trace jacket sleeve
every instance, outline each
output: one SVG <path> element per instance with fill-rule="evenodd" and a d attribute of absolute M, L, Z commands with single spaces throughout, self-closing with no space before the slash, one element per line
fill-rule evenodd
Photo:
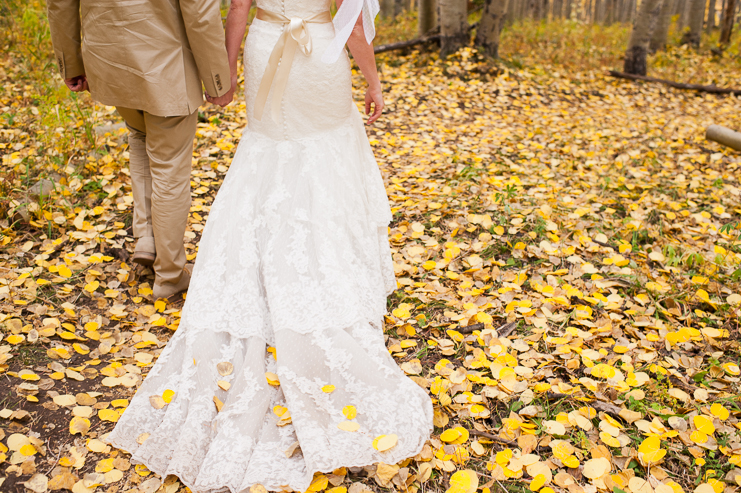
<path fill-rule="evenodd" d="M 229 91 L 231 83 L 229 63 L 225 46 L 225 34 L 220 12 L 218 0 L 180 0 L 180 6 L 189 44 L 197 65 L 200 77 L 208 94 L 213 97 L 218 97 Z"/>
<path fill-rule="evenodd" d="M 60 73 L 64 79 L 68 79 L 85 74 L 85 70 L 81 50 L 81 35 L 80 0 L 47 0 L 47 10 L 52 42 Z"/>

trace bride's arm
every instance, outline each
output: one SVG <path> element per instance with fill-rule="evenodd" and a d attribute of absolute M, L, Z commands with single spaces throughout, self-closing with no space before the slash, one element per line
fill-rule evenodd
<path fill-rule="evenodd" d="M 227 15 L 225 39 L 226 39 L 226 47 L 230 68 L 231 84 L 231 88 L 229 92 L 220 98 L 210 98 L 209 101 L 220 106 L 226 106 L 232 99 L 237 86 L 238 72 L 237 63 L 242 42 L 244 38 L 247 23 L 252 0 L 231 0 L 229 11 Z"/>
<path fill-rule="evenodd" d="M 371 105 L 373 105 L 373 111 L 367 123 L 371 124 L 379 118 L 385 105 L 383 100 L 382 89 L 376 66 L 374 50 L 372 43 L 369 44 L 366 39 L 363 24 L 362 14 L 354 26 L 352 32 L 347 41 L 347 45 L 355 61 L 368 84 L 365 99 L 365 108 L 366 114 L 371 114 Z M 338 10 L 342 4 L 342 0 L 336 0 Z"/>

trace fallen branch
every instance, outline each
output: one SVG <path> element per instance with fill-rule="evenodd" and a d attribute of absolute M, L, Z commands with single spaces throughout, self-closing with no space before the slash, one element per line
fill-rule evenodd
<path fill-rule="evenodd" d="M 600 401 L 595 400 L 593 401 L 579 401 L 594 408 L 595 409 L 606 413 L 618 418 L 623 419 L 619 413 L 623 409 L 616 405 Z M 549 400 L 558 400 L 573 397 L 567 394 L 556 393 L 547 391 L 546 396 Z"/>
<path fill-rule="evenodd" d="M 499 443 L 511 446 L 517 446 L 517 443 L 513 441 L 501 438 L 499 436 L 484 432 L 473 429 L 468 429 L 469 433 L 473 435 L 483 437 Z"/>
<path fill-rule="evenodd" d="M 440 34 L 435 34 L 426 36 L 406 41 L 381 45 L 374 48 L 375 54 L 391 51 L 403 49 L 408 48 L 419 45 L 426 44 L 438 41 L 440 38 Z"/>
<path fill-rule="evenodd" d="M 623 72 L 611 70 L 608 74 L 614 77 L 631 80 L 637 80 L 660 83 L 679 89 L 689 90 L 717 94 L 732 94 L 737 96 L 741 96 L 741 89 L 722 88 L 714 85 L 705 85 L 681 83 L 669 80 L 645 76 L 630 74 Z"/>
<path fill-rule="evenodd" d="M 717 125 L 710 125 L 706 130 L 706 139 L 709 140 L 714 141 L 738 151 L 741 151 L 741 134 L 725 127 Z"/>
<path fill-rule="evenodd" d="M 517 324 L 513 322 L 502 325 L 502 326 L 497 329 L 497 333 L 499 338 L 506 338 L 517 328 Z M 477 330 L 484 330 L 486 326 L 482 323 L 478 323 L 454 329 L 463 334 L 470 334 Z"/>

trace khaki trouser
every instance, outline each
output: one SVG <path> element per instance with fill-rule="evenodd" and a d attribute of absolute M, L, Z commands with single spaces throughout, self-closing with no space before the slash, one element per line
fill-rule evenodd
<path fill-rule="evenodd" d="M 180 280 L 186 263 L 184 236 L 191 204 L 190 181 L 193 146 L 197 121 L 197 111 L 188 116 L 159 117 L 140 110 L 117 107 L 118 111 L 124 119 L 129 130 L 130 170 L 134 203 L 133 232 L 135 237 L 146 242 L 153 236 L 156 249 L 156 258 L 154 263 L 155 285 L 177 284 Z"/>

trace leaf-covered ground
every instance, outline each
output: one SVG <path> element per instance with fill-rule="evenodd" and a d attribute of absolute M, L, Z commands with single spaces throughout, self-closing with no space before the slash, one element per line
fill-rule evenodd
<path fill-rule="evenodd" d="M 390 299 L 386 323 L 387 345 L 405 372 L 428 390 L 436 406 L 435 433 L 426 449 L 413 460 L 318 475 L 311 491 L 426 490 L 462 493 L 505 491 L 651 493 L 735 491 L 741 483 L 739 325 L 741 263 L 739 157 L 702 137 L 708 123 L 740 128 L 738 100 L 613 80 L 603 70 L 617 67 L 627 30 L 563 23 L 550 28 L 527 24 L 503 32 L 504 62 L 487 64 L 468 49 L 443 62 L 433 54 L 387 55 L 379 59 L 389 107 L 382 122 L 367 130 L 386 181 L 394 216 L 390 234 L 399 288 Z M 3 20 L 4 57 L 0 61 L 0 229 L 0 491 L 147 492 L 184 490 L 175 477 L 161 479 L 102 442 L 179 323 L 181 304 L 152 299 L 152 273 L 126 262 L 133 246 L 126 138 L 114 109 L 70 97 L 55 76 L 41 6 L 32 3 Z M 193 200 L 185 247 L 192 259 L 214 196 L 225 175 L 245 121 L 243 103 L 220 109 L 205 107 L 198 130 L 192 178 Z M 675 47 L 653 58 L 654 75 L 729 85 L 738 77 L 738 62 L 731 56 L 716 60 Z M 356 101 L 361 101 L 361 78 L 357 77 Z"/>

